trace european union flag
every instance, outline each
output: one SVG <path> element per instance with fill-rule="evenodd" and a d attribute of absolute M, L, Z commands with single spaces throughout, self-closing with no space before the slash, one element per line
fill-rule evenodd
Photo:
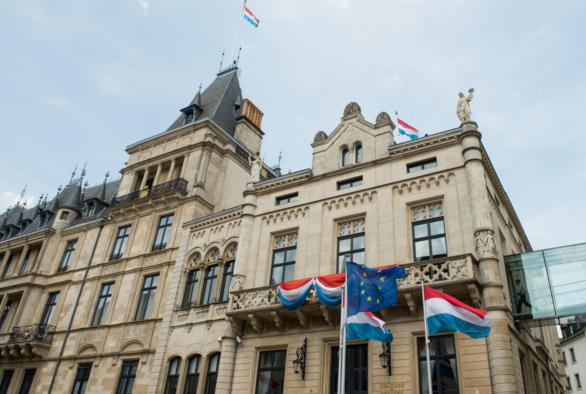
<path fill-rule="evenodd" d="M 348 317 L 363 311 L 377 312 L 384 308 L 392 306 L 397 304 L 397 279 L 407 277 L 406 271 L 401 266 L 394 266 L 387 268 L 371 268 L 352 262 L 347 262 L 346 269 L 348 292 Z"/>

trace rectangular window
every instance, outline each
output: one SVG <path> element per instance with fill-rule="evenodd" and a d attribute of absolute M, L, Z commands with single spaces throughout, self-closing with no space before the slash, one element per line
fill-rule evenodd
<path fill-rule="evenodd" d="M 436 158 L 432 158 L 427 160 L 414 163 L 411 163 L 407 164 L 407 172 L 409 173 L 416 172 L 420 171 L 437 167 L 437 162 Z"/>
<path fill-rule="evenodd" d="M 234 261 L 225 262 L 224 266 L 221 290 L 220 295 L 220 302 L 224 302 L 228 301 L 230 289 L 230 285 L 233 274 L 234 268 Z"/>
<path fill-rule="evenodd" d="M 64 211 L 61 213 L 60 220 L 67 220 L 69 216 L 69 211 Z"/>
<path fill-rule="evenodd" d="M 200 269 L 190 270 L 187 274 L 185 289 L 182 302 L 182 308 L 188 308 L 195 305 L 197 294 L 198 287 L 200 276 Z"/>
<path fill-rule="evenodd" d="M 14 259 L 14 254 L 9 252 L 10 253 L 6 262 L 0 275 L 0 279 L 2 279 L 6 278 L 9 271 L 12 263 Z"/>
<path fill-rule="evenodd" d="M 338 223 L 337 254 L 337 263 L 336 272 L 344 272 L 344 262 L 346 258 L 350 261 L 355 262 L 360 264 L 364 264 L 365 256 L 365 218 L 360 218 Z"/>
<path fill-rule="evenodd" d="M 101 324 L 106 313 L 111 300 L 114 282 L 102 284 L 100 293 L 92 321 L 92 326 L 98 326 Z"/>
<path fill-rule="evenodd" d="M 152 275 L 146 276 L 145 275 L 135 316 L 135 320 L 143 320 L 149 318 L 153 307 L 155 293 L 156 291 L 159 279 L 159 274 Z"/>
<path fill-rule="evenodd" d="M 354 178 L 337 182 L 337 189 L 339 190 L 343 190 L 348 189 L 354 187 L 361 186 L 363 182 L 363 178 L 362 176 Z"/>
<path fill-rule="evenodd" d="M 563 362 L 564 366 L 567 366 L 567 362 L 566 355 L 565 351 L 562 351 Z"/>
<path fill-rule="evenodd" d="M 285 368 L 286 350 L 277 350 L 275 351 L 268 351 L 260 352 L 258 369 L 256 383 L 256 394 L 263 394 L 267 393 L 276 394 L 282 394 L 284 391 L 284 382 Z"/>
<path fill-rule="evenodd" d="M 168 371 L 167 376 L 165 387 L 165 394 L 176 394 L 178 386 L 179 378 L 179 374 L 181 362 L 181 358 L 177 357 L 171 359 L 169 363 Z"/>
<path fill-rule="evenodd" d="M 42 325 L 48 325 L 51 323 L 52 319 L 57 303 L 59 292 L 53 292 L 49 293 L 40 323 Z"/>
<path fill-rule="evenodd" d="M 0 330 L 2 330 L 5 322 L 10 312 L 13 301 L 9 299 L 8 299 L 5 304 L 1 314 L 0 317 Z"/>
<path fill-rule="evenodd" d="M 92 363 L 83 363 L 78 365 L 78 367 L 74 383 L 72 390 L 72 394 L 84 394 L 86 390 L 90 375 L 92 367 Z"/>
<path fill-rule="evenodd" d="M 111 255 L 110 260 L 117 260 L 122 258 L 129 235 L 131 226 L 132 225 L 127 225 L 119 228 L 118 227 L 118 231 L 114 245 Z"/>
<path fill-rule="evenodd" d="M 26 270 L 26 268 L 28 264 L 32 253 L 34 253 L 37 251 L 34 249 L 29 249 L 26 254 L 19 268 L 18 275 L 22 275 Z"/>
<path fill-rule="evenodd" d="M 138 365 L 138 360 L 125 360 L 123 362 L 118 384 L 116 394 L 131 394 L 133 389 L 134 382 L 136 377 Z"/>
<path fill-rule="evenodd" d="M 435 203 L 427 206 L 415 208 L 413 210 L 412 234 L 413 240 L 413 252 L 415 261 L 420 261 L 443 257 L 447 256 L 447 250 L 446 235 L 442 208 L 441 203 Z"/>
<path fill-rule="evenodd" d="M 71 262 L 73 253 L 74 253 L 77 240 L 68 240 L 61 261 L 59 265 L 58 272 L 62 272 L 66 271 L 69 267 Z"/>
<path fill-rule="evenodd" d="M 158 226 L 157 227 L 156 234 L 152 249 L 154 251 L 165 249 L 167 245 L 168 239 L 169 238 L 173 221 L 173 214 L 160 217 Z"/>
<path fill-rule="evenodd" d="M 298 193 L 293 193 L 286 195 L 277 197 L 276 200 L 276 205 L 283 205 L 291 203 L 297 201 L 298 197 Z"/>
<path fill-rule="evenodd" d="M 36 369 L 25 369 L 25 370 L 22 382 L 19 390 L 19 394 L 27 394 L 29 393 L 33 383 L 34 378 L 36 371 Z"/>
<path fill-rule="evenodd" d="M 345 393 L 368 394 L 368 367 L 369 363 L 368 356 L 368 344 L 361 344 L 359 345 L 350 345 L 346 347 L 345 384 Z M 339 347 L 332 347 L 331 357 L 330 390 L 330 394 L 337 394 L 338 390 L 338 371 Z"/>
<path fill-rule="evenodd" d="M 430 338 L 430 366 L 432 377 L 433 394 L 458 394 L 459 390 L 455 341 L 451 334 L 446 336 L 436 336 Z M 417 341 L 419 364 L 420 394 L 431 394 L 428 385 L 425 343 L 425 338 L 419 337 Z"/>
<path fill-rule="evenodd" d="M 575 353 L 574 348 L 570 348 L 569 351 L 570 351 L 570 355 L 572 363 L 576 363 L 576 357 Z"/>
<path fill-rule="evenodd" d="M 270 284 L 275 285 L 281 282 L 292 280 L 295 274 L 296 253 L 297 245 L 298 235 L 295 231 L 295 233 L 276 235 L 273 239 L 273 251 Z"/>
<path fill-rule="evenodd" d="M 209 266 L 205 270 L 205 274 L 202 295 L 202 299 L 201 304 L 206 305 L 216 301 L 213 299 L 218 278 L 219 265 L 213 265 Z"/>
<path fill-rule="evenodd" d="M 216 390 L 216 386 L 220 357 L 220 353 L 215 353 L 208 358 L 208 363 L 205 383 L 204 388 L 204 394 L 214 394 Z"/>
<path fill-rule="evenodd" d="M 566 376 L 567 383 L 567 387 L 569 391 L 572 391 L 572 387 L 571 380 L 569 376 Z"/>
<path fill-rule="evenodd" d="M 0 383 L 0 394 L 7 394 L 10 387 L 11 382 L 14 372 L 13 370 L 4 370 L 3 372 L 2 379 Z"/>
<path fill-rule="evenodd" d="M 576 383 L 576 388 L 578 389 L 582 389 L 581 381 L 580 378 L 579 374 L 576 374 L 574 375 Z"/>

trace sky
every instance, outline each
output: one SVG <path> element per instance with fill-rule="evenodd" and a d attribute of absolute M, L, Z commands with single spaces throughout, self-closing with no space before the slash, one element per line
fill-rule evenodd
<path fill-rule="evenodd" d="M 156 0 L 48 1 L 31 0 L 0 3 L 0 144 L 4 165 L 0 181 L 0 212 L 16 202 L 26 184 L 25 199 L 34 204 L 42 192 L 53 196 L 59 185 L 68 183 L 73 168 L 87 163 L 87 178 L 91 185 L 100 183 L 108 170 L 115 178 L 127 159 L 125 146 L 165 130 L 192 98 L 200 84 L 209 85 L 218 71 L 222 51 L 226 52 L 224 64 L 230 61 L 233 47 L 242 45 L 240 81 L 244 92 L 265 114 L 263 121 L 265 135 L 261 155 L 268 164 L 276 164 L 281 151 L 284 172 L 311 167 L 311 143 L 317 130 L 332 131 L 340 120 L 344 106 L 351 101 L 358 102 L 366 119 L 373 123 L 378 112 L 398 113 L 423 133 L 434 133 L 459 126 L 455 111 L 458 92 L 475 87 L 471 116 L 479 125 L 487 151 L 535 249 L 586 242 L 586 179 L 585 128 L 580 120 L 586 105 L 585 2 L 564 0 L 556 3 L 538 1 L 400 0 L 248 0 L 248 6 L 261 20 L 258 30 L 241 19 L 241 0 Z"/>

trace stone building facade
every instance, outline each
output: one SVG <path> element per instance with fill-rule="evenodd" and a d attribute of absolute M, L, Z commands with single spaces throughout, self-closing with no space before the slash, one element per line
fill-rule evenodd
<path fill-rule="evenodd" d="M 390 367 L 382 368 L 380 343 L 352 343 L 347 374 L 353 393 L 424 393 L 420 347 L 423 330 L 420 285 L 422 281 L 488 311 L 493 321 L 492 333 L 485 341 L 450 333 L 433 338 L 436 393 L 563 393 L 564 375 L 555 330 L 519 328 L 513 321 L 502 256 L 530 250 L 531 246 L 483 146 L 477 125 L 472 122 L 409 142 L 396 144 L 392 119 L 383 111 L 372 124 L 363 117 L 357 103 L 348 104 L 338 126 L 329 134 L 319 131 L 314 138 L 312 168 L 283 175 L 263 164 L 258 155 L 262 140 L 262 112 L 241 94 L 236 66 L 220 72 L 209 87 L 199 92 L 167 131 L 126 147 L 129 157 L 119 179 L 88 188 L 76 177 L 52 199 L 43 198 L 32 209 L 19 204 L 0 216 L 0 393 L 269 393 L 332 393 L 335 387 L 339 310 L 321 305 L 312 292 L 303 307 L 291 312 L 281 307 L 274 285 L 280 281 L 336 273 L 345 257 L 372 266 L 395 263 L 405 266 L 409 276 L 399 282 L 399 305 L 381 312 L 395 336 L 390 348 Z"/>

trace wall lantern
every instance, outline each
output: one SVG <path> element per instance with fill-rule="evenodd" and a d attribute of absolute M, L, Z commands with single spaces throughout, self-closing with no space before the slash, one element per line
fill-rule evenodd
<path fill-rule="evenodd" d="M 302 380 L 306 379 L 305 378 L 306 353 L 307 349 L 307 338 L 305 338 L 302 346 L 296 349 L 296 358 L 297 359 L 293 360 L 294 371 L 296 374 L 301 373 Z"/>
<path fill-rule="evenodd" d="M 391 376 L 391 354 L 390 343 L 383 343 L 382 346 L 382 351 L 379 355 L 380 363 L 381 361 L 381 366 L 382 368 L 386 368 L 389 376 Z"/>

